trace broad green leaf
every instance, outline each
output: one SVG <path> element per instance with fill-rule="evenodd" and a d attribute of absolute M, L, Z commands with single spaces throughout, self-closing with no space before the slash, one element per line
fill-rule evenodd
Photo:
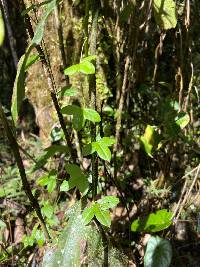
<path fill-rule="evenodd" d="M 25 96 L 25 87 L 26 69 L 26 63 L 29 57 L 29 55 L 33 47 L 34 46 L 30 46 L 27 51 L 20 59 L 18 63 L 17 72 L 15 80 L 13 89 L 12 102 L 11 111 L 14 123 L 16 124 L 16 122 L 17 122 L 20 109 L 22 102 Z"/>
<path fill-rule="evenodd" d="M 92 145 L 97 153 L 99 157 L 106 161 L 110 161 L 111 159 L 111 152 L 109 148 L 103 143 L 102 144 L 99 140 L 99 142 L 93 142 Z"/>
<path fill-rule="evenodd" d="M 182 129 L 183 129 L 187 126 L 190 121 L 190 117 L 189 117 L 188 113 L 182 112 L 180 112 L 175 119 L 175 123 Z"/>
<path fill-rule="evenodd" d="M 102 210 L 106 210 L 112 208 L 113 208 L 119 203 L 119 199 L 117 197 L 113 196 L 106 196 L 98 200 L 97 201 L 97 202 L 100 206 Z"/>
<path fill-rule="evenodd" d="M 80 72 L 80 68 L 79 64 L 74 64 L 76 65 L 73 65 L 69 67 L 64 70 L 64 74 L 69 76 L 77 73 Z"/>
<path fill-rule="evenodd" d="M 97 202 L 94 206 L 94 210 L 95 216 L 100 223 L 105 226 L 110 227 L 111 223 L 111 221 L 110 214 L 108 210 L 102 210 L 99 204 Z"/>
<path fill-rule="evenodd" d="M 83 212 L 82 214 L 83 222 L 86 226 L 91 220 L 92 220 L 95 215 L 95 204 L 91 205 L 90 207 L 86 207 Z"/>
<path fill-rule="evenodd" d="M 31 44 L 36 45 L 40 44 L 40 41 L 41 43 L 43 37 L 45 24 L 49 15 L 52 13 L 55 8 L 57 4 L 57 0 L 52 0 L 52 1 L 45 5 L 45 11 L 40 20 L 36 28 L 34 36 L 31 42 Z"/>
<path fill-rule="evenodd" d="M 107 137 L 102 137 L 104 138 L 100 139 L 99 143 L 100 141 L 100 143 L 105 145 L 108 146 L 113 146 L 111 145 L 115 144 L 115 138 Z"/>
<path fill-rule="evenodd" d="M 63 181 L 60 187 L 60 191 L 67 192 L 69 189 L 69 182 L 67 181 Z"/>
<path fill-rule="evenodd" d="M 84 174 L 83 172 L 78 165 L 74 164 L 67 164 L 66 167 L 66 171 L 70 174 L 70 178 L 68 182 L 69 184 L 69 189 L 76 187 L 83 193 L 85 193 L 86 189 L 88 189 L 88 185 L 89 185 L 87 178 Z"/>
<path fill-rule="evenodd" d="M 157 24 L 159 25 L 159 27 L 165 30 L 166 30 L 177 27 L 176 26 L 177 22 L 176 5 L 174 0 L 154 0 L 153 3 L 154 16 Z"/>
<path fill-rule="evenodd" d="M 2 45 L 5 37 L 5 29 L 3 17 L 1 10 L 0 11 L 0 47 Z"/>
<path fill-rule="evenodd" d="M 169 267 L 171 263 L 172 255 L 172 250 L 170 242 L 167 240 L 165 240 L 157 236 L 156 237 L 152 237 L 149 239 L 145 253 L 144 260 L 144 267 Z"/>
<path fill-rule="evenodd" d="M 92 143 L 87 145 L 83 148 L 83 155 L 86 156 L 91 154 L 95 152 L 97 152 L 98 156 L 104 160 L 109 161 L 111 160 L 111 152 L 109 148 L 107 148 L 115 143 L 115 139 L 113 138 L 108 137 L 104 137 L 98 141 Z"/>
<path fill-rule="evenodd" d="M 59 94 L 62 96 L 76 96 L 78 93 L 78 89 L 73 87 L 68 88 L 70 87 L 63 87 L 60 92 Z"/>
<path fill-rule="evenodd" d="M 95 68 L 93 64 L 91 62 L 87 61 L 82 61 L 79 65 L 80 72 L 84 74 L 94 74 L 95 72 Z"/>
<path fill-rule="evenodd" d="M 79 202 L 72 206 L 69 219 L 67 223 L 67 227 L 64 228 L 59 238 L 58 242 L 54 243 L 51 248 L 46 251 L 43 260 L 42 266 L 47 267 L 68 267 L 77 266 L 77 267 L 81 266 L 81 249 L 83 244 L 83 240 L 85 240 L 87 235 L 90 228 L 84 225 L 81 215 L 80 203 Z"/>
<path fill-rule="evenodd" d="M 90 55 L 90 56 L 82 58 L 81 61 L 81 62 L 90 61 L 88 62 L 95 60 L 96 60 L 97 56 L 95 55 Z"/>
<path fill-rule="evenodd" d="M 48 175 L 46 175 L 41 177 L 37 180 L 37 184 L 41 186 L 46 186 L 48 184 L 49 180 L 49 179 Z"/>
<path fill-rule="evenodd" d="M 86 119 L 93 122 L 100 122 L 101 120 L 101 118 L 98 112 L 92 109 L 86 108 L 84 108 L 83 111 L 84 119 Z"/>
<path fill-rule="evenodd" d="M 158 232 L 167 228 L 172 224 L 172 213 L 167 211 L 166 209 L 163 209 L 156 212 L 157 213 L 152 213 L 148 216 L 144 218 L 135 220 L 132 224 L 131 226 L 131 230 L 135 232 L 135 231 L 140 232 Z"/>
<path fill-rule="evenodd" d="M 25 71 L 27 71 L 29 67 L 35 63 L 36 62 L 40 60 L 40 56 L 38 55 L 32 55 L 30 56 L 29 56 L 26 62 Z"/>
<path fill-rule="evenodd" d="M 54 210 L 53 206 L 51 205 L 47 202 L 48 203 L 45 203 L 41 210 L 42 210 L 42 212 L 47 218 L 51 218 L 53 216 Z"/>

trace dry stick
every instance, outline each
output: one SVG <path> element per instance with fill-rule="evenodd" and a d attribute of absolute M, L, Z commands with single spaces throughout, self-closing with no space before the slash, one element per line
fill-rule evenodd
<path fill-rule="evenodd" d="M 179 217 L 181 212 L 184 207 L 185 203 L 186 203 L 193 188 L 198 178 L 200 170 L 200 164 L 197 169 L 196 174 L 190 187 L 181 204 L 181 206 L 178 213 L 176 217 L 176 219 L 177 221 Z"/>
<path fill-rule="evenodd" d="M 67 131 L 64 118 L 61 112 L 56 93 L 56 88 L 54 78 L 52 73 L 51 68 L 50 62 L 47 53 L 45 54 L 41 46 L 37 44 L 36 48 L 40 57 L 44 71 L 47 77 L 49 89 L 51 97 L 52 100 L 57 113 L 58 118 L 62 129 L 64 133 L 65 139 L 69 148 L 73 163 L 77 162 L 76 161 L 76 155 L 73 149 L 70 138 Z M 30 18 L 27 13 L 25 16 L 25 22 L 27 26 L 28 31 L 31 39 L 33 39 L 34 35 L 33 29 L 31 23 Z M 24 8 L 25 6 L 23 2 Z"/>
<path fill-rule="evenodd" d="M 37 200 L 33 195 L 29 184 L 27 179 L 25 170 L 23 162 L 19 151 L 19 147 L 10 126 L 4 113 L 1 103 L 0 104 L 0 116 L 3 125 L 13 153 L 17 164 L 22 182 L 23 188 L 31 204 L 34 209 L 35 210 L 40 222 L 40 224 L 45 235 L 46 240 L 48 241 L 50 240 L 50 236 L 47 229 L 45 222 L 43 218 L 39 204 Z"/>
<path fill-rule="evenodd" d="M 193 169 L 189 172 L 184 175 L 181 179 L 186 178 L 192 174 L 196 171 L 196 174 L 191 186 L 190 187 L 187 193 L 184 198 L 183 200 L 183 197 L 184 195 L 187 190 L 187 186 L 188 182 L 187 179 L 185 182 L 182 190 L 181 195 L 178 202 L 175 210 L 173 214 L 173 219 L 174 217 L 176 222 L 177 221 L 180 214 L 186 202 L 188 197 L 191 192 L 198 177 L 198 176 L 200 169 L 200 163 L 198 166 Z M 179 210 L 178 215 L 176 215 L 178 210 Z"/>

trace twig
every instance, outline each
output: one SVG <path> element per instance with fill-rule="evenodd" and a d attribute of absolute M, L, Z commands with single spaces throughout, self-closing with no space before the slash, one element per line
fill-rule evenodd
<path fill-rule="evenodd" d="M 0 117 L 10 144 L 11 149 L 14 155 L 19 171 L 23 187 L 24 190 L 31 204 L 34 209 L 35 210 L 40 222 L 40 224 L 45 235 L 46 240 L 48 241 L 50 240 L 50 236 L 47 229 L 45 222 L 43 218 L 39 204 L 37 200 L 33 195 L 31 189 L 31 188 L 27 179 L 25 170 L 23 162 L 19 151 L 19 147 L 11 128 L 9 125 L 8 121 L 4 113 L 1 103 L 0 104 Z"/>

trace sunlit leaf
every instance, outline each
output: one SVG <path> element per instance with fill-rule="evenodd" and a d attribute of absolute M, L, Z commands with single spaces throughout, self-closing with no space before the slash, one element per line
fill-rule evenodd
<path fill-rule="evenodd" d="M 177 23 L 176 5 L 174 0 L 154 0 L 153 2 L 154 16 L 156 21 L 160 28 L 167 30 L 173 28 L 175 28 Z"/>
<path fill-rule="evenodd" d="M 94 74 L 95 72 L 95 68 L 94 66 L 91 62 L 87 61 L 83 61 L 79 64 L 80 72 L 82 72 L 84 74 Z"/>
<path fill-rule="evenodd" d="M 69 76 L 77 73 L 80 72 L 80 68 L 79 64 L 74 64 L 76 65 L 73 65 L 69 67 L 64 70 L 64 74 Z"/>
<path fill-rule="evenodd" d="M 82 215 L 83 221 L 86 226 L 91 220 L 92 220 L 95 215 L 95 204 L 91 205 L 90 207 L 86 207 L 83 212 Z"/>
<path fill-rule="evenodd" d="M 97 203 L 96 204 L 94 207 L 95 216 L 100 223 L 105 226 L 110 227 L 111 223 L 111 219 L 110 214 L 108 210 L 104 210 L 100 208 L 102 207 Z"/>
<path fill-rule="evenodd" d="M 96 60 L 97 56 L 95 55 L 90 55 L 90 56 L 82 58 L 81 61 L 81 62 L 90 61 Z"/>
<path fill-rule="evenodd" d="M 172 255 L 172 250 L 170 242 L 167 240 L 165 240 L 157 236 L 156 237 L 152 237 L 149 239 L 145 253 L 144 260 L 144 267 L 169 267 L 171 263 Z"/>
<path fill-rule="evenodd" d="M 190 121 L 190 118 L 188 114 L 189 113 L 181 112 L 179 113 L 178 114 L 175 119 L 175 123 L 182 129 L 183 129 L 187 126 Z"/>
<path fill-rule="evenodd" d="M 66 192 L 69 190 L 69 182 L 67 181 L 63 181 L 60 187 L 60 191 L 63 192 L 61 191 Z"/>
<path fill-rule="evenodd" d="M 167 211 L 166 209 L 163 209 L 156 212 L 157 213 L 152 213 L 148 216 L 144 218 L 135 220 L 132 224 L 131 226 L 131 230 L 133 231 L 144 232 L 157 232 L 165 229 L 169 227 L 172 223 L 172 213 Z"/>
<path fill-rule="evenodd" d="M 0 47 L 2 45 L 5 37 L 5 29 L 3 17 L 1 10 L 0 11 Z"/>
<path fill-rule="evenodd" d="M 101 120 L 101 118 L 98 112 L 92 109 L 86 108 L 84 108 L 83 111 L 84 119 L 86 119 L 93 122 L 100 122 Z"/>

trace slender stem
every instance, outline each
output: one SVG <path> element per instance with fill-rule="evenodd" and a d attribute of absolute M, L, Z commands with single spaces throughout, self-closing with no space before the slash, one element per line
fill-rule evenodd
<path fill-rule="evenodd" d="M 39 204 L 37 200 L 33 195 L 28 181 L 27 178 L 23 162 L 19 151 L 19 147 L 15 137 L 6 117 L 3 110 L 1 103 L 0 104 L 0 117 L 6 133 L 8 139 L 10 144 L 11 149 L 14 155 L 19 171 L 23 187 L 24 190 L 31 204 L 34 209 L 35 210 L 40 222 L 40 224 L 45 235 L 46 240 L 48 241 L 50 240 L 50 236 L 47 229 L 44 219 L 42 215 L 41 210 Z"/>
<path fill-rule="evenodd" d="M 84 26 L 85 42 L 85 54 L 86 58 L 88 56 L 89 44 L 89 35 L 88 30 L 89 14 L 89 6 L 90 0 L 85 0 L 85 12 L 84 23 L 83 28 Z"/>
<path fill-rule="evenodd" d="M 68 133 L 66 127 L 64 118 L 61 112 L 56 93 L 56 88 L 54 78 L 52 72 L 50 63 L 48 55 L 46 50 L 46 55 L 44 52 L 41 46 L 37 44 L 36 48 L 41 59 L 44 71 L 47 77 L 49 89 L 51 97 L 52 100 L 57 113 L 58 118 L 62 129 L 64 133 L 65 139 L 69 148 L 73 163 L 77 162 L 76 161 L 76 154 L 74 150 L 73 149 L 71 141 Z M 25 21 L 31 40 L 34 36 L 34 34 L 30 19 L 30 18 L 27 13 L 25 16 Z M 25 4 L 23 2 L 23 8 L 25 8 Z"/>
<path fill-rule="evenodd" d="M 91 10 L 92 8 L 92 27 L 91 31 L 90 48 L 90 52 L 91 56 L 96 54 L 97 36 L 98 19 L 99 13 L 99 8 L 98 4 L 96 0 L 93 0 L 92 3 Z M 97 153 L 93 153 L 92 156 L 92 197 L 94 201 L 96 196 L 97 195 L 98 177 L 98 160 Z M 91 108 L 95 110 L 97 109 L 96 100 L 96 76 L 97 75 L 93 74 L 89 76 L 89 95 L 90 103 Z M 92 124 L 91 125 L 91 136 L 92 142 L 96 141 L 96 126 Z M 93 63 L 96 67 L 96 63 L 94 60 Z"/>

